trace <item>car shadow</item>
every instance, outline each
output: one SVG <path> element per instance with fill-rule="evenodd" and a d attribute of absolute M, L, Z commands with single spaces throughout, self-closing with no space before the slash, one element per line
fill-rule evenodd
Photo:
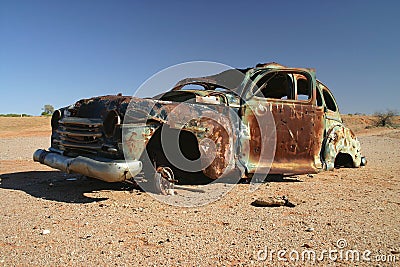
<path fill-rule="evenodd" d="M 300 182 L 304 182 L 297 176 L 285 176 L 277 174 L 269 174 L 265 176 L 262 181 L 258 181 L 258 183 L 263 183 L 278 182 L 287 183 Z M 251 183 L 251 178 L 240 179 L 239 183 L 243 184 L 247 184 Z"/>
<path fill-rule="evenodd" d="M 79 175 L 73 174 L 67 174 L 57 171 L 30 171 L 26 172 L 9 173 L 0 175 L 0 188 L 24 191 L 28 194 L 38 198 L 68 203 L 89 203 L 107 200 L 109 198 L 98 198 L 86 196 L 85 193 L 91 193 L 103 190 L 121 191 L 134 189 L 133 185 L 125 183 L 109 183 Z"/>
<path fill-rule="evenodd" d="M 265 182 L 285 182 L 283 183 L 292 182 L 303 182 L 296 176 L 286 176 L 273 174 L 269 174 L 264 181 Z"/>
<path fill-rule="evenodd" d="M 23 191 L 32 196 L 43 199 L 69 203 L 89 203 L 107 200 L 109 198 L 100 198 L 90 197 L 85 193 L 91 193 L 104 190 L 117 191 L 143 190 L 136 185 L 128 183 L 110 183 L 76 174 L 67 174 L 57 171 L 29 171 L 27 172 L 23 172 L 9 173 L 0 175 L 0 188 Z M 280 175 L 268 175 L 264 181 L 264 183 L 271 182 L 302 182 L 296 178 L 298 177 L 284 177 Z M 249 183 L 251 180 L 242 180 L 238 183 Z"/>

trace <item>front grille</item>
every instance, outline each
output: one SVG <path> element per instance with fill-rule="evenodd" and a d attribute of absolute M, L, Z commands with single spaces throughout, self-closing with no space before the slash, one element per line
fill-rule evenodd
<path fill-rule="evenodd" d="M 102 130 L 103 124 L 101 119 L 95 119 L 72 117 L 67 117 L 59 121 L 59 126 L 56 131 L 59 135 L 59 147 L 63 150 L 82 150 L 95 153 L 102 149 Z"/>

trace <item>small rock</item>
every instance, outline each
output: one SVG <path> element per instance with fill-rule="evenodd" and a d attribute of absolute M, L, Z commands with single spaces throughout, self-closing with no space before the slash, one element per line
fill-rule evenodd
<path fill-rule="evenodd" d="M 46 229 L 42 231 L 42 235 L 45 235 L 50 234 L 50 230 Z"/>
<path fill-rule="evenodd" d="M 285 200 L 279 197 L 268 197 L 266 198 L 258 198 L 254 201 L 252 203 L 253 206 L 258 206 L 273 207 L 284 206 L 286 202 Z"/>
<path fill-rule="evenodd" d="M 258 207 L 277 207 L 281 206 L 294 207 L 297 205 L 292 202 L 290 202 L 288 198 L 285 196 L 281 196 L 283 197 L 269 197 L 265 198 L 261 197 L 252 202 L 251 205 Z"/>
<path fill-rule="evenodd" d="M 312 174 L 307 174 L 308 177 L 313 178 L 315 176 Z"/>
<path fill-rule="evenodd" d="M 313 227 L 308 227 L 305 231 L 307 232 L 311 232 L 315 230 L 314 229 Z"/>
<path fill-rule="evenodd" d="M 308 244 L 307 245 L 306 243 L 301 246 L 302 247 L 307 248 L 311 248 L 312 246 Z"/>

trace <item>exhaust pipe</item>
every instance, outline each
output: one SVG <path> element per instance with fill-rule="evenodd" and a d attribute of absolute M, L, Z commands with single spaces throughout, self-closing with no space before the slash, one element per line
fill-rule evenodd
<path fill-rule="evenodd" d="M 33 160 L 40 163 L 67 173 L 76 173 L 108 182 L 120 182 L 131 178 L 137 175 L 142 169 L 142 161 L 127 161 L 123 160 L 103 161 L 95 160 L 81 156 L 74 158 L 65 156 L 54 152 L 50 152 L 42 149 L 37 149 L 33 155 Z"/>

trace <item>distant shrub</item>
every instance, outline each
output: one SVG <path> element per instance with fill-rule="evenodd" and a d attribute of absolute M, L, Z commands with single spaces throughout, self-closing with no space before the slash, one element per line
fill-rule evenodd
<path fill-rule="evenodd" d="M 54 107 L 51 105 L 47 104 L 41 109 L 44 111 L 40 114 L 43 116 L 50 116 L 52 115 L 54 111 Z"/>
<path fill-rule="evenodd" d="M 374 115 L 376 118 L 376 126 L 379 127 L 384 127 L 389 126 L 393 127 L 393 120 L 392 122 L 393 117 L 397 115 L 398 113 L 397 111 L 388 109 L 384 112 L 375 112 Z"/>

